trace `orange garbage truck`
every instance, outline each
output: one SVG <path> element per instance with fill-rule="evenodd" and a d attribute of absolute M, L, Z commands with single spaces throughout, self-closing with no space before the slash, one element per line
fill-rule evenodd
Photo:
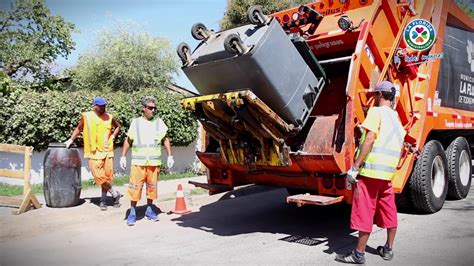
<path fill-rule="evenodd" d="M 187 44 L 179 44 L 177 53 L 183 62 L 182 69 L 202 95 L 181 100 L 181 105 L 198 119 L 207 133 L 206 149 L 196 155 L 207 168 L 208 183 L 193 183 L 209 190 L 211 194 L 229 190 L 241 185 L 254 184 L 287 188 L 289 195 L 286 201 L 301 204 L 327 205 L 341 202 L 352 203 L 352 189 L 346 178 L 346 173 L 351 167 L 361 139 L 361 124 L 374 100 L 368 94 L 379 81 L 388 80 L 395 85 L 397 93 L 393 108 L 398 114 L 406 132 L 401 158 L 392 181 L 399 208 L 415 210 L 426 213 L 434 213 L 441 209 L 446 198 L 461 199 L 466 197 L 471 187 L 472 171 L 472 153 L 474 148 L 474 22 L 452 0 L 321 0 L 266 16 L 258 5 L 251 7 L 247 13 L 250 24 L 224 31 L 214 32 L 198 22 L 191 29 L 192 36 L 202 42 L 193 52 Z"/>

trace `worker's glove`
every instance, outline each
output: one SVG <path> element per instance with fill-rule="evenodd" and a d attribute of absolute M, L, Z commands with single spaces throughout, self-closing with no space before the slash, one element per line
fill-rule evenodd
<path fill-rule="evenodd" d="M 73 142 L 73 140 L 71 139 L 69 139 L 65 142 L 64 143 L 67 149 L 69 149 Z"/>
<path fill-rule="evenodd" d="M 120 159 L 120 166 L 122 170 L 126 170 L 127 163 L 126 161 L 126 157 L 124 156 L 123 155 Z"/>
<path fill-rule="evenodd" d="M 346 178 L 347 176 L 347 180 L 350 184 L 354 184 L 358 182 L 357 177 L 359 173 L 359 169 L 354 167 L 352 167 L 347 173 Z"/>
<path fill-rule="evenodd" d="M 174 164 L 174 160 L 173 156 L 169 155 L 171 156 L 168 156 L 167 161 L 167 165 L 168 169 L 171 169 L 172 168 Z"/>

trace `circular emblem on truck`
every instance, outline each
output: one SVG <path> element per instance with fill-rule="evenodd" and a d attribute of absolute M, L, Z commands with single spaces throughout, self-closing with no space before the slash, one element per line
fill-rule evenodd
<path fill-rule="evenodd" d="M 422 51 L 429 49 L 434 43 L 436 33 L 434 28 L 432 24 L 426 20 L 420 19 L 415 19 L 406 26 L 404 30 L 404 39 L 407 46 L 415 50 Z"/>

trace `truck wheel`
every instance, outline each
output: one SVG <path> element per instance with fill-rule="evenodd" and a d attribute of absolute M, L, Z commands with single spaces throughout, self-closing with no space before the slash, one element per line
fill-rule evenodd
<path fill-rule="evenodd" d="M 210 36 L 206 27 L 203 23 L 197 23 L 193 25 L 191 29 L 191 34 L 194 39 L 199 40 L 207 39 Z"/>
<path fill-rule="evenodd" d="M 398 212 L 406 213 L 410 213 L 412 212 L 414 208 L 410 194 L 409 184 L 406 184 L 405 187 L 401 193 L 397 194 L 395 194 L 395 200 Z"/>
<path fill-rule="evenodd" d="M 448 175 L 448 171 L 446 155 L 440 142 L 435 140 L 431 140 L 426 144 L 422 153 L 416 162 L 414 170 L 410 179 L 410 189 L 412 201 L 415 208 L 420 211 L 427 213 L 434 213 L 440 210 L 444 203 L 447 193 Z"/>
<path fill-rule="evenodd" d="M 224 43 L 224 47 L 227 52 L 240 55 L 245 54 L 249 49 L 242 41 L 239 36 L 240 35 L 234 34 L 230 34 L 225 38 Z"/>
<path fill-rule="evenodd" d="M 447 147 L 446 153 L 448 164 L 448 198 L 453 199 L 463 199 L 468 195 L 471 184 L 472 166 L 471 156 L 470 149 L 469 145 L 466 139 L 462 137 L 458 137 Z"/>
<path fill-rule="evenodd" d="M 177 48 L 177 53 L 182 62 L 184 66 L 189 64 L 190 60 L 190 56 L 191 50 L 190 46 L 186 43 L 183 42 L 179 44 Z"/>
<path fill-rule="evenodd" d="M 263 11 L 262 6 L 258 5 L 253 5 L 255 6 L 251 6 L 247 11 L 247 17 L 250 23 L 258 26 L 262 26 L 266 24 L 268 20 L 268 18 L 264 15 Z"/>

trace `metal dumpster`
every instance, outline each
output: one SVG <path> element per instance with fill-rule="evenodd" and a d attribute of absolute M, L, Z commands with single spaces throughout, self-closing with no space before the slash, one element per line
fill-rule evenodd
<path fill-rule="evenodd" d="M 184 66 L 183 71 L 201 94 L 210 94 L 249 89 L 283 119 L 297 128 L 301 128 L 305 123 L 324 84 L 324 79 L 315 75 L 288 37 L 277 21 L 274 19 L 262 26 L 252 25 L 246 25 L 225 31 L 214 33 L 207 39 L 202 41 L 192 53 L 190 63 Z M 232 53 L 225 49 L 226 42 L 231 35 L 240 37 L 241 42 L 248 48 L 245 52 L 238 54 Z"/>

